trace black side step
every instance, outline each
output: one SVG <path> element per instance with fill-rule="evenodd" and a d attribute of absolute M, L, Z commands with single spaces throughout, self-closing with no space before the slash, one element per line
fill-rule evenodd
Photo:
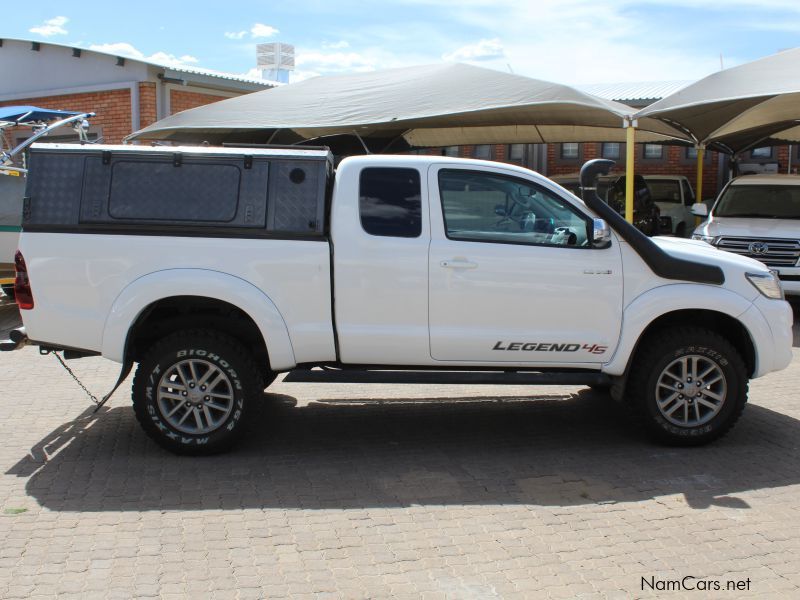
<path fill-rule="evenodd" d="M 558 372 L 521 372 L 485 371 L 481 372 L 469 371 L 408 371 L 344 369 L 296 369 L 288 372 L 283 381 L 289 383 L 340 383 L 381 384 L 458 384 L 481 385 L 602 385 L 611 383 L 608 375 L 596 372 L 578 372 L 574 371 Z"/>

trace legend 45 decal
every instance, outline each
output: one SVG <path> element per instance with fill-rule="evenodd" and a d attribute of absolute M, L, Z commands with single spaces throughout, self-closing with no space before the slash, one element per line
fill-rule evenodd
<path fill-rule="evenodd" d="M 576 352 L 582 349 L 592 354 L 602 354 L 606 352 L 609 347 L 595 344 L 560 343 L 543 343 L 521 342 L 508 342 L 498 341 L 491 350 L 496 351 L 512 351 L 535 352 Z"/>

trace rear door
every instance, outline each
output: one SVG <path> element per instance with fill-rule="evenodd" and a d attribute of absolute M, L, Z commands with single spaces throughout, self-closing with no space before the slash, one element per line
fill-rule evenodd
<path fill-rule="evenodd" d="M 400 166 L 396 158 L 382 161 L 379 157 L 354 158 L 342 163 L 337 174 L 332 213 L 334 276 L 334 310 L 340 360 L 350 364 L 412 365 L 429 362 L 428 337 L 428 248 L 430 237 L 427 197 L 423 192 L 424 167 L 409 160 Z"/>
<path fill-rule="evenodd" d="M 473 167 L 435 165 L 429 171 L 431 219 L 431 241 L 429 257 L 429 305 L 430 349 L 433 360 L 467 363 L 594 364 L 607 361 L 614 352 L 620 333 L 622 306 L 622 268 L 620 250 L 616 239 L 605 250 L 590 247 L 591 217 L 554 190 L 503 170 L 477 170 Z"/>

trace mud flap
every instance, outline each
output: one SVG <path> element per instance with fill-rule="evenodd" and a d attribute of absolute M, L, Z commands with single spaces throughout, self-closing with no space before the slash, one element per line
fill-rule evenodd
<path fill-rule="evenodd" d="M 108 401 L 131 372 L 134 362 L 127 359 L 123 364 L 118 379 L 113 387 L 97 404 L 93 412 L 93 414 L 98 412 L 103 405 Z"/>

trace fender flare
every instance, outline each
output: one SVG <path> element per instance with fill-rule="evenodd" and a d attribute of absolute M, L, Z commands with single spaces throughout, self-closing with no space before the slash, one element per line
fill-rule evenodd
<path fill-rule="evenodd" d="M 105 322 L 102 339 L 102 356 L 117 362 L 123 362 L 129 330 L 145 309 L 157 301 L 176 296 L 195 296 L 215 299 L 226 302 L 242 310 L 256 323 L 265 342 L 270 359 L 270 365 L 273 370 L 286 370 L 295 367 L 295 358 L 286 324 L 278 308 L 263 291 L 243 279 L 217 271 L 201 269 L 168 269 L 150 273 L 138 278 L 126 286 L 114 301 Z"/>
<path fill-rule="evenodd" d="M 603 372 L 616 376 L 624 374 L 643 332 L 658 318 L 669 313 L 682 310 L 706 310 L 721 313 L 740 321 L 748 332 L 758 353 L 758 347 L 755 343 L 754 333 L 746 321 L 739 318 L 752 306 L 752 302 L 730 290 L 710 285 L 700 286 L 696 284 L 670 284 L 654 288 L 642 294 L 625 307 L 619 344 L 613 356 L 602 368 Z M 687 306 L 687 298 L 691 298 L 691 304 Z"/>

